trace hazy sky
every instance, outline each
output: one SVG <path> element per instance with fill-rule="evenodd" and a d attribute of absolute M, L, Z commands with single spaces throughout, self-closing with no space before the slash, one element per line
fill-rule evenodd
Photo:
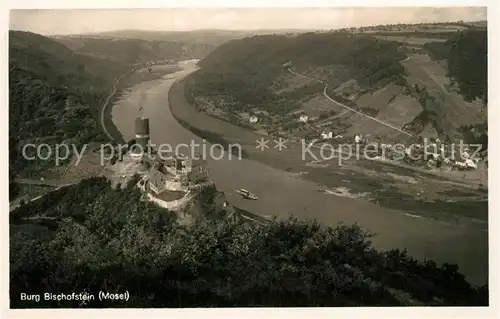
<path fill-rule="evenodd" d="M 55 10 L 12 10 L 10 16 L 10 29 L 17 30 L 24 30 L 47 35 L 54 34 L 73 34 L 128 29 L 178 31 L 202 29 L 252 30 L 261 29 L 330 29 L 354 26 L 400 23 L 455 21 L 461 20 L 468 21 L 486 20 L 486 7 L 464 7 L 442 8 L 416 7 L 394 8 L 361 8 L 274 8 L 202 9 L 185 8 L 167 9 L 119 9 Z"/>

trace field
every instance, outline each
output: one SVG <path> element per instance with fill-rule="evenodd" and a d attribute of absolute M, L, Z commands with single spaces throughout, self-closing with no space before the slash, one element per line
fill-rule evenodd
<path fill-rule="evenodd" d="M 406 95 L 402 95 L 401 88 L 394 85 L 389 85 L 372 93 L 364 94 L 356 100 L 357 106 L 361 108 L 372 108 L 376 110 L 376 118 L 397 127 L 401 128 L 406 124 L 413 120 L 422 110 L 418 101 Z M 352 136 L 356 134 L 370 135 L 374 137 L 378 137 L 387 142 L 402 142 L 408 139 L 407 136 L 388 127 L 367 118 L 354 114 L 350 113 L 348 121 L 352 123 L 346 134 Z"/>
<path fill-rule="evenodd" d="M 393 126 L 398 128 L 402 128 L 416 117 L 422 111 L 422 107 L 416 99 L 404 93 L 402 87 L 394 84 L 390 84 L 367 91 L 361 89 L 356 80 L 352 79 L 335 86 L 327 92 L 330 96 L 341 101 L 346 98 L 351 107 Z M 386 142 L 401 142 L 408 140 L 408 136 L 377 122 L 345 109 L 340 105 L 332 102 L 325 98 L 321 89 L 317 88 L 319 92 L 313 95 L 307 96 L 302 99 L 300 109 L 306 114 L 315 118 L 314 125 L 323 129 L 333 131 L 335 135 L 339 134 L 352 139 L 357 134 L 362 134 Z M 300 89 L 297 83 L 304 85 L 310 85 L 315 81 L 296 74 L 290 73 L 281 80 Z M 315 71 L 304 75 L 324 80 L 329 77 L 329 72 Z M 313 134 L 319 137 L 321 130 L 316 130 Z M 317 120 L 318 116 L 323 118 Z"/>

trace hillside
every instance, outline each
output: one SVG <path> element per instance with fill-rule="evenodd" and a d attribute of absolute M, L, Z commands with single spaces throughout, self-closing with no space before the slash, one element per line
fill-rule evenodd
<path fill-rule="evenodd" d="M 286 87 L 286 82 L 280 77 L 287 74 L 283 65 L 291 60 L 297 70 L 320 69 L 324 72 L 323 79 L 334 86 L 352 78 L 358 80 L 365 88 L 402 75 L 403 68 L 397 62 L 405 57 L 403 53 L 398 52 L 397 45 L 361 36 L 350 37 L 342 34 L 321 34 L 309 33 L 295 36 L 285 36 L 279 35 L 259 36 L 233 41 L 219 47 L 199 63 L 202 68 L 193 78 L 193 83 L 190 88 L 192 97 L 225 95 L 243 109 L 247 108 L 243 104 L 250 104 L 262 108 L 266 107 L 277 113 L 285 114 L 287 110 L 279 104 L 292 104 L 304 95 L 294 89 L 281 95 L 276 92 Z M 310 94 L 315 91 L 311 88 L 299 88 Z M 287 99 L 287 97 L 296 95 L 295 99 Z M 293 108 L 298 105 L 289 105 Z"/>
<path fill-rule="evenodd" d="M 468 101 L 479 99 L 483 100 L 487 104 L 487 40 L 487 30 L 468 30 L 455 35 L 444 43 L 429 43 L 423 46 L 429 51 L 431 58 L 438 60 L 443 60 L 447 62 L 448 76 L 457 84 L 460 92 Z"/>
<path fill-rule="evenodd" d="M 70 36 L 61 36 L 53 37 L 54 39 L 70 48 L 79 54 L 101 58 L 128 64 L 142 64 L 151 61 L 157 61 L 161 60 L 170 61 L 175 61 L 188 59 L 201 58 L 206 55 L 217 46 L 209 41 L 203 41 L 203 37 L 197 40 L 190 37 L 187 38 L 188 41 L 180 41 L 173 39 L 160 39 L 163 37 L 154 33 L 150 34 L 146 32 L 131 33 L 129 38 L 127 32 L 122 33 L 118 32 L 117 36 L 103 34 Z M 141 36 L 145 38 L 133 38 Z"/>
<path fill-rule="evenodd" d="M 13 174 L 21 172 L 29 175 L 54 165 L 54 160 L 25 160 L 21 154 L 22 146 L 28 143 L 47 143 L 53 147 L 55 143 L 63 142 L 79 146 L 92 140 L 106 140 L 97 121 L 99 108 L 111 91 L 117 77 L 128 69 L 120 63 L 78 55 L 63 45 L 43 36 L 27 32 L 9 31 L 9 136 L 10 168 Z"/>
<path fill-rule="evenodd" d="M 323 96 L 324 85 L 318 79 L 328 84 L 329 94 L 338 95 L 338 99 L 373 116 L 377 114 L 377 108 L 399 92 L 396 88 L 388 89 L 380 102 L 356 106 L 352 104 L 352 99 L 370 95 L 376 91 L 392 83 L 404 82 L 404 69 L 400 62 L 406 58 L 400 43 L 381 40 L 365 35 L 353 35 L 342 33 L 328 32 L 326 33 L 308 33 L 288 36 L 284 35 L 256 36 L 239 40 L 234 40 L 219 47 L 199 63 L 202 69 L 188 79 L 186 92 L 188 99 L 199 109 L 236 124 L 248 126 L 249 114 L 259 114 L 259 125 L 253 125 L 256 129 L 264 133 L 278 131 L 284 134 L 319 136 L 321 123 L 336 127 L 336 134 L 342 134 L 341 130 L 350 126 L 328 121 L 339 116 L 345 110 L 327 101 Z M 299 113 L 307 113 L 311 123 L 319 124 L 317 128 L 300 127 L 297 121 Z M 419 112 L 408 114 L 408 122 Z M 290 73 L 289 66 L 300 74 Z M 333 91 L 342 86 L 342 90 Z"/>
<path fill-rule="evenodd" d="M 433 128 L 440 137 L 456 141 L 463 140 L 467 143 L 476 144 L 482 144 L 484 149 L 487 148 L 487 60 L 487 31 L 483 29 L 472 29 L 452 34 L 445 42 L 432 42 L 423 44 L 423 53 L 414 56 L 403 64 L 409 76 L 408 82 L 415 89 L 418 98 Z"/>
<path fill-rule="evenodd" d="M 218 215 L 209 214 L 214 203 L 213 190 L 209 189 L 203 197 L 205 211 L 192 224 L 184 225 L 176 214 L 140 200 L 140 193 L 132 181 L 123 189 L 113 189 L 108 181 L 102 178 L 93 178 L 51 193 L 37 202 L 28 203 L 10 214 L 10 306 L 14 308 L 37 307 L 81 307 L 80 302 L 21 302 L 18 297 L 21 292 L 57 292 L 61 293 L 86 291 L 95 294 L 100 290 L 116 293 L 130 292 L 130 301 L 113 303 L 113 307 L 145 307 L 344 306 L 451 305 L 488 305 L 488 287 L 471 287 L 455 265 L 437 265 L 432 261 L 418 262 L 400 250 L 378 251 L 371 246 L 370 235 L 355 225 L 339 225 L 335 227 L 321 227 L 316 224 L 294 220 L 263 223 L 248 223 Z M 102 302 L 97 298 L 83 307 L 107 307 L 110 303 Z"/>
<path fill-rule="evenodd" d="M 307 33 L 294 36 L 273 35 L 263 36 L 256 36 L 241 40 L 234 40 L 218 48 L 198 64 L 204 69 L 198 73 L 198 77 L 202 85 L 210 80 L 214 80 L 213 88 L 213 94 L 219 94 L 225 92 L 216 87 L 230 84 L 235 87 L 240 87 L 240 91 L 230 91 L 236 98 L 251 102 L 259 102 L 260 97 L 271 100 L 274 95 L 271 88 L 273 84 L 278 86 L 277 79 L 283 72 L 283 64 L 291 60 L 298 70 L 319 68 L 334 67 L 334 71 L 322 77 L 329 83 L 344 82 L 352 77 L 366 85 L 370 85 L 389 77 L 401 75 L 402 67 L 397 63 L 399 59 L 404 59 L 405 55 L 397 51 L 397 45 L 389 42 L 378 41 L 369 37 L 357 36 L 350 37 L 345 35 Z M 228 75 L 218 80 L 216 74 Z M 373 74 L 384 68 L 384 73 Z M 350 69 L 343 71 L 343 66 Z M 334 74 L 335 70 L 342 74 Z"/>
<path fill-rule="evenodd" d="M 414 25 L 398 25 L 341 31 L 308 33 L 295 35 L 275 35 L 257 36 L 231 41 L 219 47 L 200 62 L 201 70 L 189 77 L 186 86 L 186 96 L 197 109 L 217 118 L 266 134 L 277 134 L 296 137 L 317 138 L 326 130 L 336 135 L 352 138 L 359 133 L 380 141 L 393 143 L 408 139 L 408 135 L 456 140 L 464 137 L 463 128 L 486 121 L 485 112 L 472 97 L 486 97 L 486 71 L 485 30 L 473 29 L 462 31 L 468 26 L 459 24 Z M 447 65 L 429 60 L 428 51 L 444 51 L 443 47 L 454 47 L 449 53 L 449 71 L 446 75 Z M 461 87 L 458 93 L 446 88 L 449 82 L 456 82 Z M 297 121 L 300 115 L 308 115 L 307 125 Z M 478 70 L 473 76 L 467 73 L 465 65 Z M 347 106 L 367 116 L 359 116 L 343 106 Z M 328 87 L 326 94 L 335 101 L 325 98 L 323 91 L 326 83 Z M 257 123 L 249 122 L 253 114 L 259 118 Z M 374 117 L 386 124 L 382 124 L 367 117 Z M 465 47 L 470 53 L 465 56 Z M 410 134 L 402 134 L 403 129 Z"/>

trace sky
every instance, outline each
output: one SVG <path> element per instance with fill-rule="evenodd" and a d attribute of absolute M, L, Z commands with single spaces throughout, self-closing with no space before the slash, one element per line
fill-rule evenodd
<path fill-rule="evenodd" d="M 184 31 L 202 29 L 246 30 L 269 29 L 331 29 L 384 24 L 455 21 L 461 20 L 468 21 L 486 20 L 486 7 L 465 7 L 433 8 L 427 7 L 379 8 L 345 8 L 236 8 L 221 9 L 207 8 L 203 9 L 187 8 L 159 9 L 76 9 L 10 10 L 10 29 L 28 31 L 45 35 L 66 34 L 76 34 L 120 30 L 145 30 Z"/>

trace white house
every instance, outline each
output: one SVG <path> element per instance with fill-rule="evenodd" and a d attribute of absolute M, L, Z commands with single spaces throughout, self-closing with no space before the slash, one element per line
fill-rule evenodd
<path fill-rule="evenodd" d="M 324 139 L 331 139 L 333 137 L 333 133 L 331 132 L 325 133 L 327 132 L 323 132 L 322 134 L 321 132 L 321 138 Z"/>
<path fill-rule="evenodd" d="M 257 123 L 258 121 L 258 117 L 254 115 L 252 116 L 251 116 L 249 120 L 251 124 L 252 123 Z"/>
<path fill-rule="evenodd" d="M 466 167 L 472 169 L 476 169 L 477 167 L 477 163 L 471 159 L 466 159 L 465 161 Z"/>
<path fill-rule="evenodd" d="M 304 123 L 308 121 L 309 119 L 310 118 L 306 115 L 304 114 L 300 116 L 299 120 L 300 122 L 304 122 Z"/>
<path fill-rule="evenodd" d="M 459 169 L 465 169 L 467 167 L 465 163 L 466 162 L 462 162 L 456 161 L 455 162 L 454 166 Z"/>
<path fill-rule="evenodd" d="M 476 169 L 477 167 L 477 163 L 471 159 L 467 159 L 463 162 L 456 161 L 454 166 L 457 168 L 461 170 L 468 169 Z"/>
<path fill-rule="evenodd" d="M 360 143 L 364 140 L 363 139 L 362 135 L 356 135 L 355 138 L 355 143 Z"/>

